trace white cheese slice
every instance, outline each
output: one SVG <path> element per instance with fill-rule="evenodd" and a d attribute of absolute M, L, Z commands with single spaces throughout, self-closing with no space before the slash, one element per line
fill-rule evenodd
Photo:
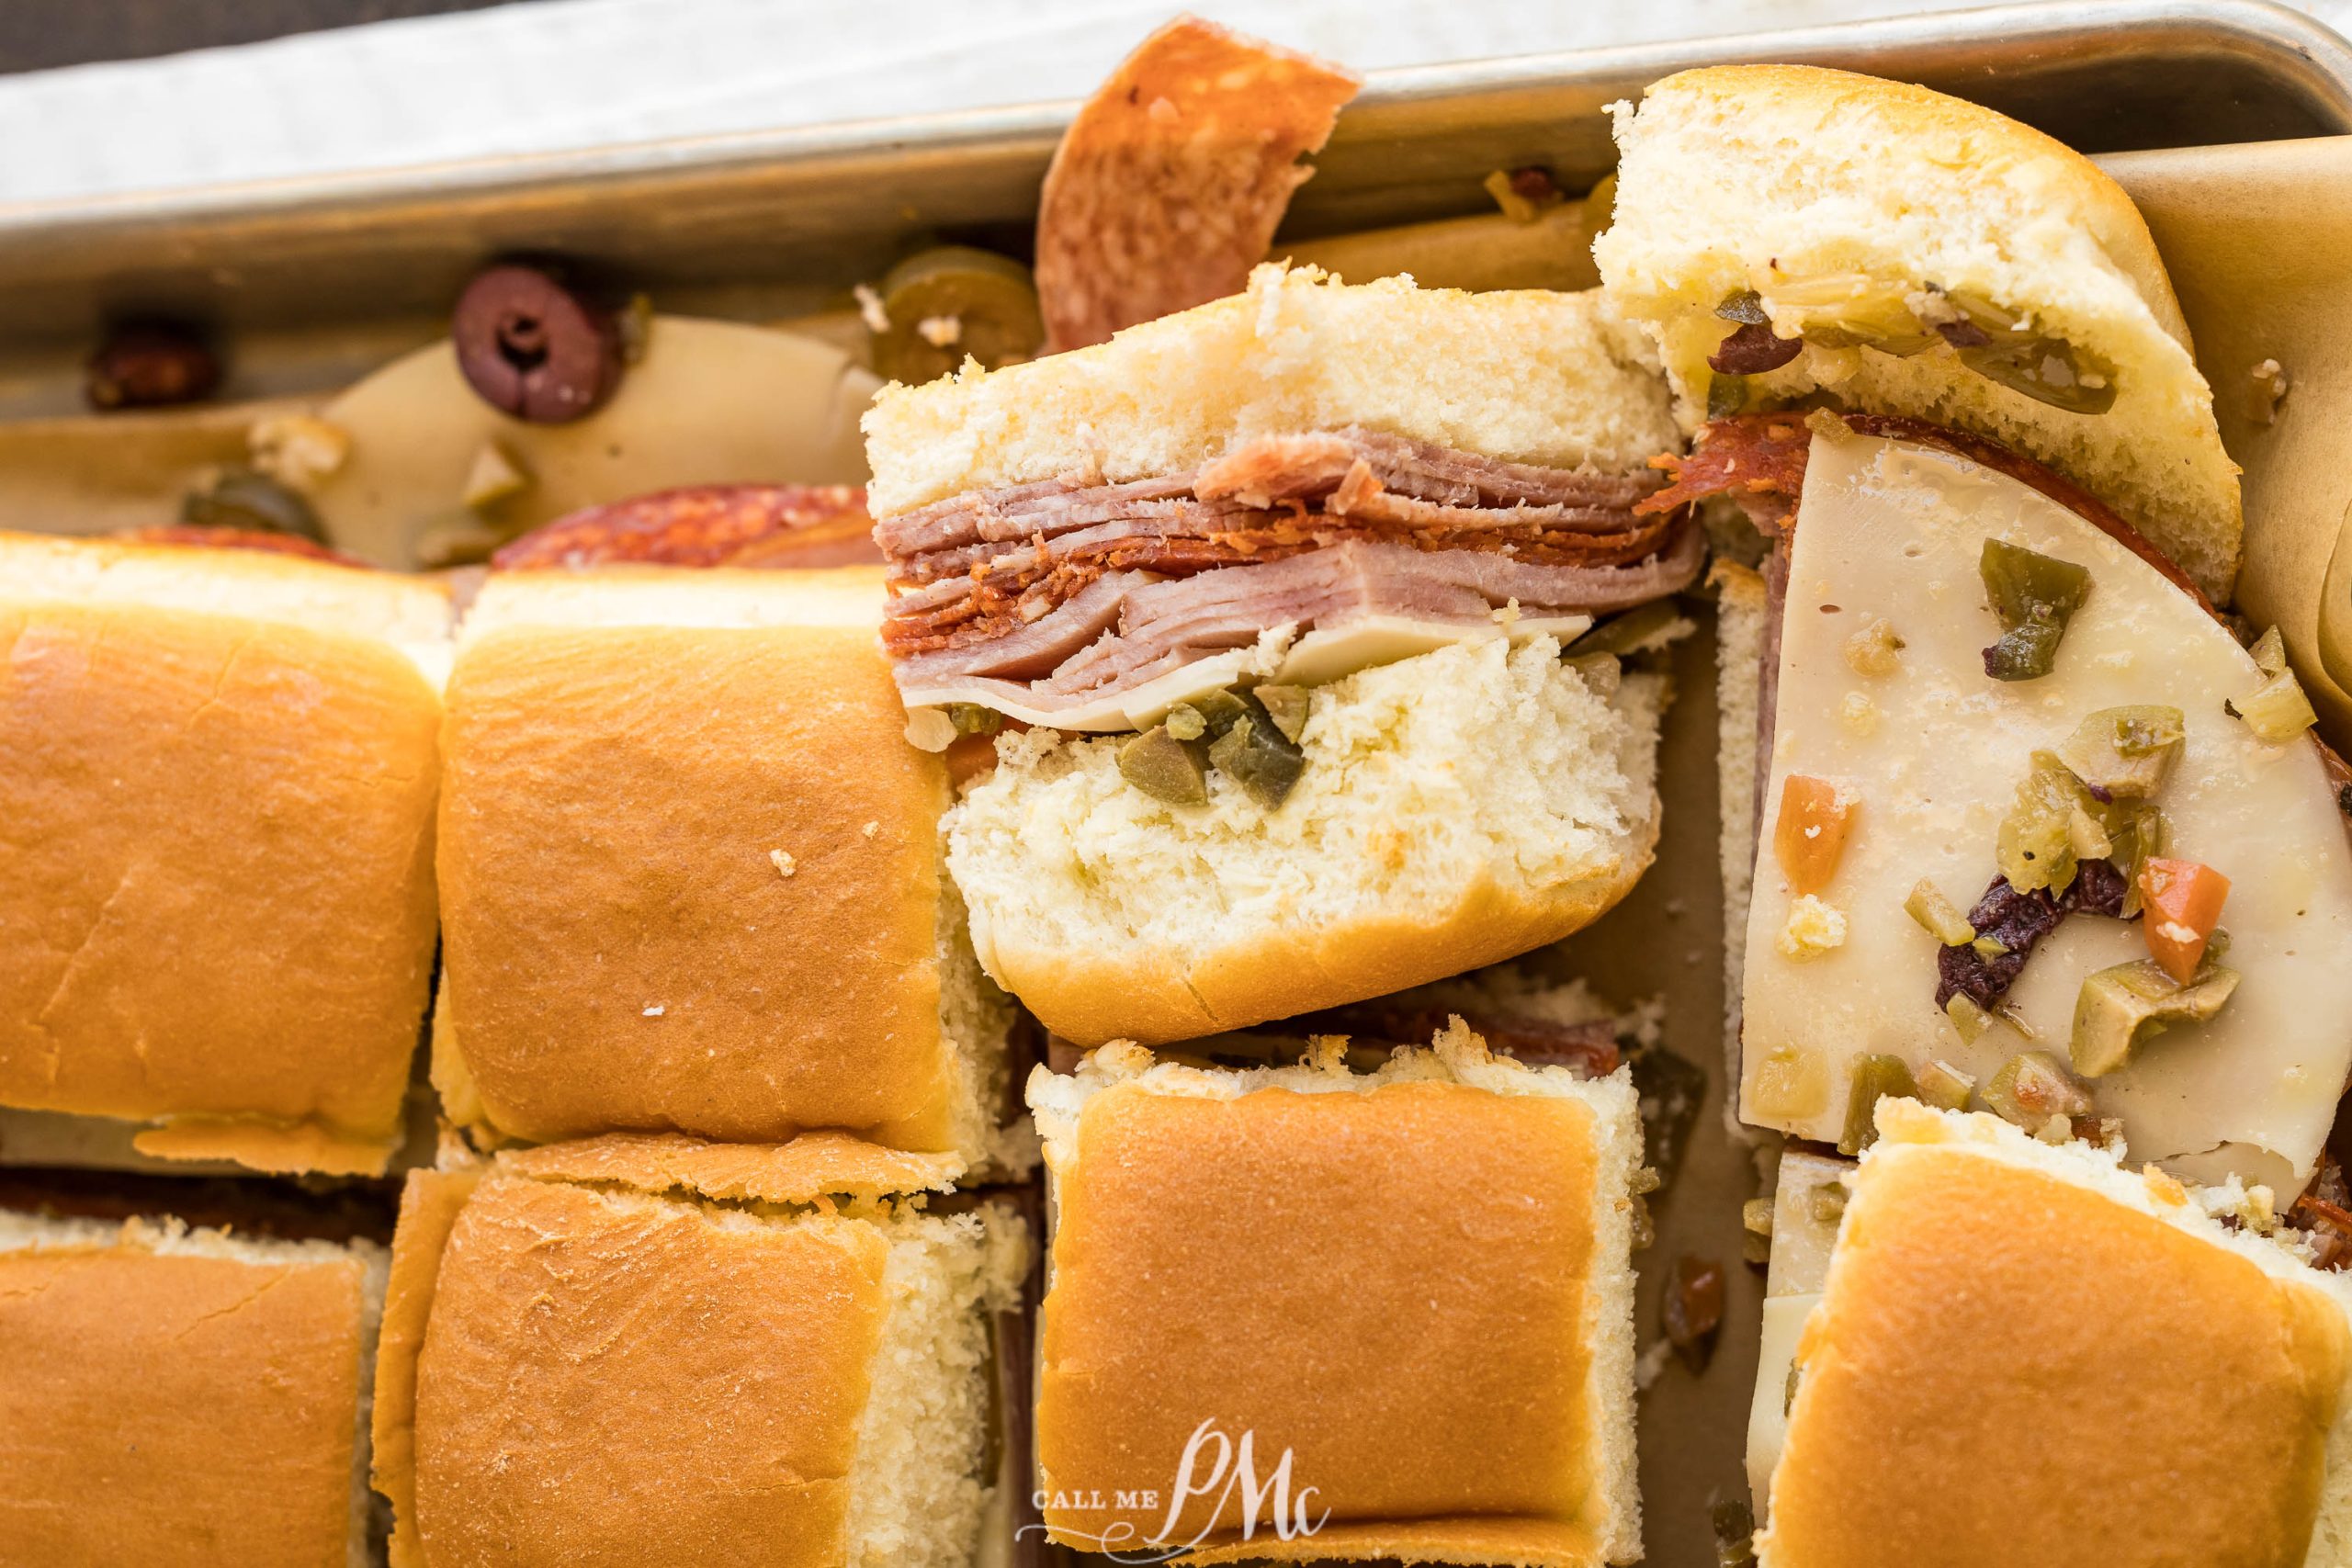
<path fill-rule="evenodd" d="M 1746 1450 L 1746 1468 L 1756 1517 L 1760 1525 L 1768 1520 L 1770 1481 L 1785 1442 L 1790 1398 L 1788 1384 L 1805 1320 L 1822 1298 L 1819 1292 L 1767 1297 L 1762 1306 L 1762 1332 L 1756 1385 L 1751 1404 Z"/>
<path fill-rule="evenodd" d="M 1508 635 L 1515 642 L 1547 634 L 1566 645 L 1592 626 L 1592 617 L 1580 614 L 1523 616 L 1489 625 L 1420 620 L 1403 615 L 1373 615 L 1297 636 L 1295 623 L 1270 629 L 1252 646 L 1210 655 L 1130 689 L 1074 706 L 1035 705 L 1003 694 L 1001 688 L 946 682 L 902 690 L 910 709 L 971 701 L 1025 722 L 1068 731 L 1125 731 L 1156 725 L 1172 706 L 1222 691 L 1243 680 L 1319 685 L 1365 668 L 1400 661 L 1453 644 Z"/>
<path fill-rule="evenodd" d="M 2186 715 L 2185 753 L 2159 799 L 2173 829 L 2169 853 L 2214 865 L 2233 883 L 2222 919 L 2243 984 L 2214 1021 L 2172 1028 L 2126 1067 L 2094 1082 L 2099 1114 L 2120 1118 L 2133 1156 L 2296 1189 L 2312 1168 L 2352 1062 L 2352 855 L 2316 750 L 2305 740 L 2267 747 L 2222 708 L 2262 679 L 2245 650 L 2186 594 L 2096 526 L 2017 481 L 1955 457 L 1892 441 L 1815 436 L 1796 524 L 1780 660 L 1776 725 L 1745 956 L 1742 1117 L 1825 1143 L 1838 1138 L 1854 1061 L 1869 1052 L 1943 1060 L 1984 1080 L 2028 1043 L 2004 1024 L 1965 1045 L 1935 1003 L 1937 942 L 1904 912 L 1906 895 L 1925 876 L 1965 910 L 1994 877 L 1996 833 L 2036 750 L 2055 746 L 2091 711 L 2125 704 L 2170 704 Z M 2005 684 L 1984 675 L 1980 651 L 1998 636 L 1977 566 L 1987 536 L 2086 566 L 2093 581 L 2045 679 Z M 1823 776 L 1850 787 L 1861 802 L 1835 877 L 1818 895 L 1846 917 L 1843 944 L 1799 960 L 1775 949 L 1794 897 L 1770 847 L 1785 778 Z M 2009 997 L 2043 1046 L 2064 1058 L 2080 981 L 2095 969 L 2147 954 L 2138 925 L 2076 914 L 2038 947 Z M 1818 1104 L 1767 1115 L 1757 1102 L 1758 1069 L 1775 1051 L 1813 1059 Z M 1847 639 L 1882 616 L 1905 643 L 1893 674 L 1862 674 L 1848 660 Z"/>

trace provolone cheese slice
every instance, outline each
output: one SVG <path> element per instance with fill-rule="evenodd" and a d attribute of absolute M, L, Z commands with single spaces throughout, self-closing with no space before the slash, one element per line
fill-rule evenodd
<path fill-rule="evenodd" d="M 563 424 L 534 424 L 504 415 L 470 390 L 447 339 L 392 362 L 345 391 L 321 412 L 351 438 L 348 457 L 310 493 L 333 545 L 383 566 L 413 567 L 424 536 L 458 513 L 469 473 L 487 449 L 528 477 L 528 486 L 494 508 L 494 520 L 509 532 L 533 527 L 582 508 L 681 486 L 763 483 L 862 483 L 866 476 L 857 421 L 880 382 L 834 344 L 746 323 L 661 315 L 653 320 L 641 360 L 628 368 L 610 402 L 587 418 Z"/>
<path fill-rule="evenodd" d="M 1748 1422 L 1745 1462 L 1756 1517 L 1760 1524 L 1768 1518 L 1770 1481 L 1786 1440 L 1791 1375 L 1804 1323 L 1821 1298 L 1819 1293 L 1768 1297 L 1762 1304 L 1762 1325 L 1757 1379 Z"/>
<path fill-rule="evenodd" d="M 2008 1056 L 2036 1045 L 2064 1058 L 2083 977 L 2148 953 L 2138 924 L 2076 914 L 2037 948 L 2009 997 L 2036 1040 L 2003 1023 L 1967 1045 L 1935 1004 L 1937 941 L 1904 912 L 1906 895 L 1924 877 L 1965 910 L 1996 875 L 1996 835 L 2036 750 L 2055 747 L 2092 711 L 2127 704 L 2170 704 L 2186 715 L 2186 750 L 2158 801 L 2171 823 L 2170 854 L 2211 864 L 2232 880 L 2222 919 L 2242 985 L 2213 1022 L 2175 1027 L 2093 1089 L 2101 1116 L 2120 1117 L 2132 1154 L 2209 1177 L 2228 1170 L 2293 1191 L 2312 1170 L 2352 1062 L 2352 851 L 2312 745 L 2265 746 L 2222 707 L 2262 680 L 2248 653 L 2188 596 L 2092 524 L 2017 481 L 1951 455 L 1886 440 L 1815 437 L 1794 528 L 1770 764 L 1745 956 L 1742 1116 L 1825 1143 L 1840 1136 L 1854 1063 L 1866 1053 L 1942 1060 L 1985 1081 Z M 1988 536 L 2086 567 L 2093 583 L 2045 679 L 2005 684 L 1984 675 L 1980 652 L 2000 631 L 1985 602 L 1977 563 Z M 1782 950 L 1794 897 L 1770 848 L 1784 782 L 1792 773 L 1836 780 L 1860 802 L 1834 879 L 1816 896 L 1843 914 L 1843 942 L 1793 957 Z M 1895 673 L 1864 674 L 1848 659 L 1848 639 L 1880 617 L 1904 640 Z M 1758 1097 L 1759 1072 L 1779 1054 L 1772 1089 Z"/>
<path fill-rule="evenodd" d="M 1592 616 L 1572 613 L 1555 615 L 1530 615 L 1493 624 L 1420 620 L 1403 615 L 1369 615 L 1335 627 L 1313 627 L 1299 637 L 1295 623 L 1271 628 L 1254 645 L 1209 655 L 1131 688 L 1071 707 L 1028 704 L 997 685 L 943 681 L 933 685 L 903 688 L 902 694 L 910 708 L 973 702 L 1026 722 L 1070 731 L 1118 731 L 1145 728 L 1160 721 L 1173 706 L 1222 691 L 1244 680 L 1318 685 L 1366 668 L 1400 661 L 1451 645 L 1508 635 L 1515 642 L 1547 634 L 1565 646 L 1591 627 Z"/>

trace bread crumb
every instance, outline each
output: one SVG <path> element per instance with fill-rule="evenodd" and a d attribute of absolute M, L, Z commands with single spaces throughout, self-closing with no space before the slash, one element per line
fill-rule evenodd
<path fill-rule="evenodd" d="M 771 850 L 769 857 L 782 876 L 788 879 L 796 874 L 797 863 L 793 856 L 782 849 Z"/>
<path fill-rule="evenodd" d="M 663 1016 L 666 1010 L 664 1004 L 650 1004 L 644 1008 L 642 1017 L 656 1018 Z"/>
<path fill-rule="evenodd" d="M 853 290 L 861 318 L 868 331 L 877 335 L 890 332 L 891 322 L 880 296 L 871 286 L 860 282 Z"/>
<path fill-rule="evenodd" d="M 2143 1180 L 2151 1196 L 2159 1201 L 2171 1206 L 2180 1206 L 2187 1201 L 2187 1190 L 2177 1179 L 2154 1164 L 2144 1166 L 2143 1172 Z"/>
<path fill-rule="evenodd" d="M 962 332 L 960 317 L 951 314 L 922 317 L 916 324 L 917 334 L 934 347 L 944 348 L 959 341 Z"/>
<path fill-rule="evenodd" d="M 1783 928 L 1774 941 L 1777 950 L 1791 960 L 1804 961 L 1818 957 L 1843 945 L 1847 933 L 1846 917 L 1840 910 L 1814 895 L 1806 894 L 1792 901 Z"/>
<path fill-rule="evenodd" d="M 879 828 L 879 821 L 868 821 L 862 825 L 861 831 L 863 836 L 869 840 L 873 839 L 877 835 Z"/>
<path fill-rule="evenodd" d="M 2278 405 L 2289 390 L 2289 378 L 2282 366 L 2275 357 L 2267 357 L 2252 367 L 2251 374 L 2256 392 L 2253 413 L 2256 423 L 2266 426 L 2275 423 Z"/>

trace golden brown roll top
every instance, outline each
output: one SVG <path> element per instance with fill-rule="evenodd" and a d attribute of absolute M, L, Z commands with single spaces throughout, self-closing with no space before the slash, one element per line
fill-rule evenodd
<path fill-rule="evenodd" d="M 0 536 L 0 1107 L 143 1122 L 136 1146 L 151 1156 L 229 1159 L 279 1171 L 380 1172 L 398 1139 L 401 1100 L 427 995 L 435 937 L 432 836 L 441 668 L 446 664 L 449 602 L 438 585 L 282 555 Z"/>
<path fill-rule="evenodd" d="M 1881 1139 L 1856 1174 L 1822 1296 L 1802 1331 L 1784 1447 L 1773 1472 L 1761 1560 L 1774 1568 L 1823 1568 L 1897 1561 L 1936 1568 L 2014 1563 L 2112 1568 L 2192 1562 L 2222 1568 L 2288 1568 L 2340 1562 L 2352 1516 L 2338 1467 L 2346 1443 L 2352 1346 L 2345 1287 L 2259 1236 L 2225 1231 L 2169 1177 L 2131 1175 L 2095 1149 L 2042 1145 L 1988 1116 L 1960 1117 L 1891 1100 L 1880 1103 Z"/>
<path fill-rule="evenodd" d="M 908 1149 L 979 1154 L 992 1131 L 1005 1008 L 982 993 L 940 864 L 937 823 L 949 790 L 943 762 L 904 742 L 905 718 L 875 642 L 882 593 L 878 573 L 616 570 L 496 578 L 469 613 L 451 682 L 439 852 L 443 894 L 445 999 L 436 1021 L 435 1077 L 452 1119 L 502 1137 L 544 1142 L 625 1129 L 773 1143 L 809 1127 L 850 1128 Z"/>
<path fill-rule="evenodd" d="M 383 1288 L 383 1253 L 369 1244 L 256 1242 L 177 1224 L 35 1219 L 0 1214 L 0 1558 L 62 1568 L 167 1562 L 186 1568 L 310 1568 L 367 1562 L 363 1392 Z"/>
<path fill-rule="evenodd" d="M 1056 1540 L 1090 1549 L 1201 1549 L 1203 1559 L 1407 1556 L 1421 1562 L 1590 1564 L 1638 1556 L 1638 1506 L 1632 1476 L 1631 1179 L 1640 1156 L 1633 1095 L 1621 1077 L 1593 1083 L 1489 1057 L 1473 1036 L 1459 1031 L 1440 1051 L 1403 1052 L 1379 1073 L 1357 1077 L 1333 1064 L 1227 1074 L 1159 1063 L 1136 1046 L 1106 1047 L 1069 1078 L 1038 1072 L 1030 1085 L 1056 1181 L 1057 1214 L 1043 1329 L 1036 1432 L 1045 1520 Z M 1246 1443 L 1257 1485 L 1286 1475 L 1286 1493 L 1227 1491 Z"/>
<path fill-rule="evenodd" d="M 394 1568 L 461 1568 L 472 1564 L 906 1563 L 914 1568 L 970 1562 L 999 1484 L 991 1464 L 995 1314 L 1014 1305 L 1028 1255 L 1023 1225 L 991 1204 L 947 1216 L 857 1194 L 901 1186 L 907 1156 L 821 1134 L 765 1161 L 767 1202 L 721 1207 L 674 1185 L 684 1143 L 659 1171 L 620 1149 L 577 1156 L 539 1149 L 473 1173 L 416 1172 L 403 1200 L 376 1393 L 377 1484 L 395 1507 Z M 597 1187 L 525 1174 L 553 1168 L 595 1167 Z"/>

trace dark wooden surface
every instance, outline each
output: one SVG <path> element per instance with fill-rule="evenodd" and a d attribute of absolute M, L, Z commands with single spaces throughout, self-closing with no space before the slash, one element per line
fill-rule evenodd
<path fill-rule="evenodd" d="M 376 21 L 484 8 L 515 0 L 0 0 L 0 73 L 113 60 L 145 58 Z"/>

